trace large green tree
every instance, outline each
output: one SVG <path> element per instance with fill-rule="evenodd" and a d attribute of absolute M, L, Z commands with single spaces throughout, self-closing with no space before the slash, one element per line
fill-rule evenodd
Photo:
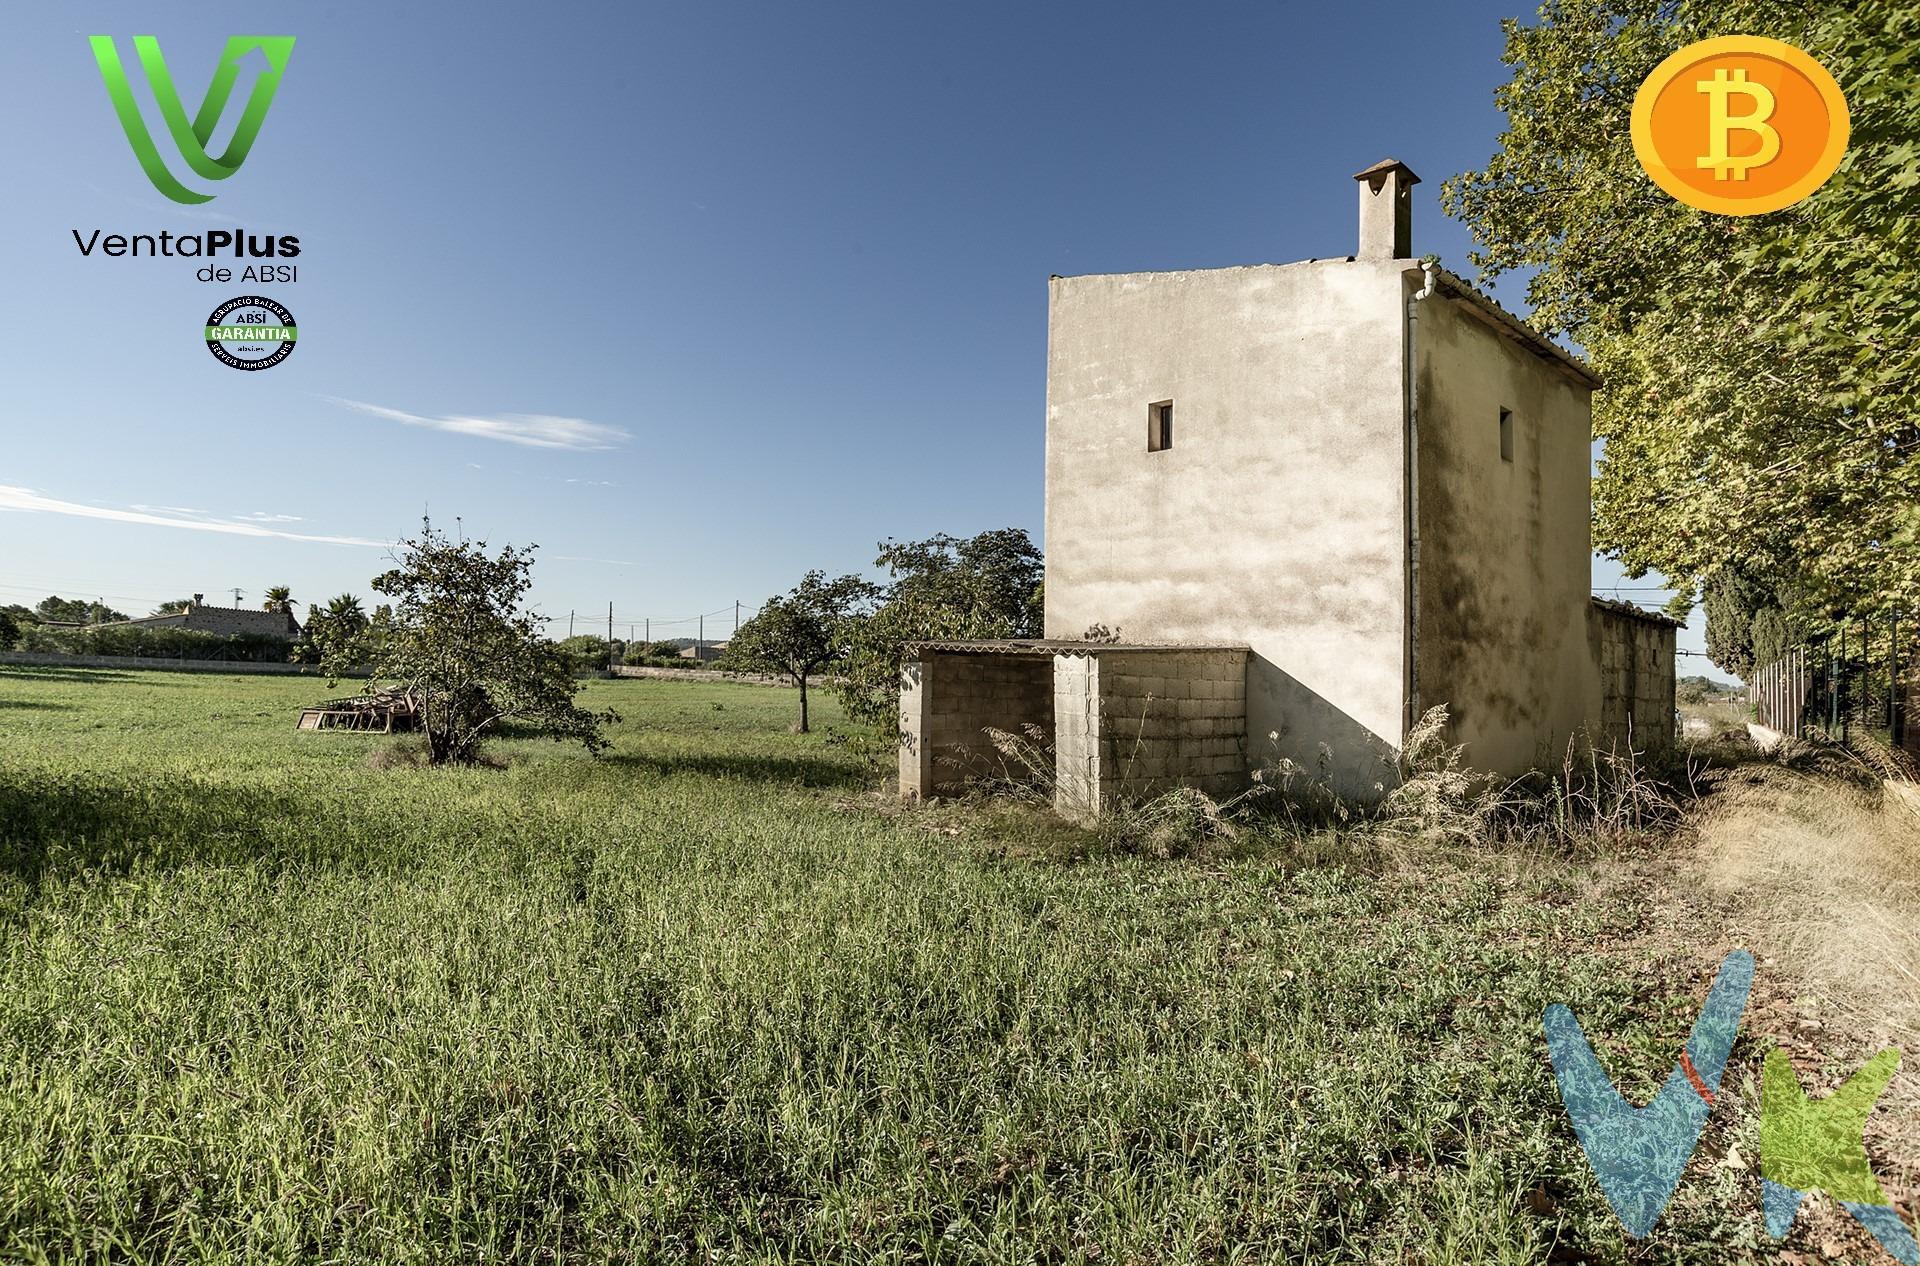
<path fill-rule="evenodd" d="M 876 562 L 890 576 L 875 610 L 852 629 L 841 694 L 848 715 L 884 728 L 896 725 L 902 645 L 915 640 L 1020 638 L 1037 637 L 1042 633 L 1044 559 L 1024 529 L 1006 528 L 962 538 L 941 534 L 920 542 L 882 542 Z"/>
<path fill-rule="evenodd" d="M 804 734 L 810 730 L 808 682 L 821 671 L 848 656 L 859 613 L 878 595 L 878 588 L 860 577 L 849 575 L 829 580 L 822 571 L 813 570 L 787 594 L 772 598 L 732 635 L 722 660 L 722 666 L 733 671 L 758 672 L 784 676 L 798 688 L 798 730 Z"/>
<path fill-rule="evenodd" d="M 1724 568 L 1708 577 L 1701 590 L 1701 604 L 1705 617 L 1705 645 L 1708 656 L 1721 668 L 1744 679 L 1781 656 L 1789 642 L 1786 608 L 1793 604 L 1790 596 L 1783 595 L 1768 581 L 1736 566 Z"/>
<path fill-rule="evenodd" d="M 1920 248 L 1920 1 L 1830 0 L 1795 6 L 1748 0 L 1549 0 L 1535 24 L 1505 23 L 1510 81 L 1496 93 L 1509 125 L 1487 166 L 1447 182 L 1442 200 L 1475 234 L 1482 277 L 1535 269 L 1527 290 L 1536 322 L 1580 345 L 1607 384 L 1595 399 L 1595 432 L 1606 442 L 1595 485 L 1595 544 L 1638 574 L 1658 569 L 1684 589 L 1735 572 L 1794 595 L 1796 620 L 1813 629 L 1838 617 L 1920 607 L 1920 290 L 1909 262 Z M 1630 108 L 1639 83 L 1666 55 L 1698 39 L 1736 33 L 1772 36 L 1807 50 L 1836 76 L 1851 106 L 1852 140 L 1842 167 L 1826 186 L 1793 208 L 1748 218 L 1688 209 L 1658 189 L 1639 168 L 1630 143 Z"/>

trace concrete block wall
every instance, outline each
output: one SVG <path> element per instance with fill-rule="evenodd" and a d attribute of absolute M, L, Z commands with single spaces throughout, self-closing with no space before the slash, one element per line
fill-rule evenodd
<path fill-rule="evenodd" d="M 1663 621 L 1641 619 L 1597 605 L 1591 609 L 1591 618 L 1596 622 L 1594 643 L 1601 689 L 1600 732 L 1592 736 L 1600 744 L 1652 753 L 1672 750 L 1675 741 L 1676 673 L 1676 627 Z"/>
<path fill-rule="evenodd" d="M 926 651 L 902 666 L 900 788 L 902 796 L 920 798 L 958 791 L 969 781 L 984 776 L 1019 775 L 1021 770 L 996 753 L 985 731 L 990 727 L 1022 735 L 1028 726 L 1038 726 L 1044 736 L 1037 744 L 1043 751 L 1054 724 L 1053 662 L 1049 655 Z"/>
<path fill-rule="evenodd" d="M 1181 786 L 1192 786 L 1219 799 L 1245 788 L 1249 771 L 1247 740 L 1246 650 L 1170 649 L 1099 651 L 1056 656 L 1054 663 L 1054 713 L 1057 720 L 1056 803 L 1063 813 L 1080 817 L 1125 801 L 1145 798 Z"/>

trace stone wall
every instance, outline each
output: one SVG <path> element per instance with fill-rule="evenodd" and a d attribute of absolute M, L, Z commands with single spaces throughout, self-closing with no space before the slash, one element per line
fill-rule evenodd
<path fill-rule="evenodd" d="M 1178 786 L 1191 786 L 1220 799 L 1246 787 L 1249 769 L 1247 738 L 1247 650 L 1204 648 L 1127 649 L 1114 651 L 1093 650 L 1057 655 L 1053 662 L 1053 710 L 1056 721 L 1056 805 L 1065 814 L 1084 817 L 1125 801 L 1144 799 Z"/>
<path fill-rule="evenodd" d="M 793 688 L 793 683 L 787 678 L 762 674 L 725 672 L 711 669 L 685 668 L 668 668 L 649 665 L 617 665 L 612 675 L 621 678 L 650 679 L 703 682 L 737 682 L 754 685 Z M 831 686 L 836 678 L 809 678 L 809 689 L 818 689 L 823 685 Z M 603 671 L 588 675 L 598 677 L 606 676 Z"/>
<path fill-rule="evenodd" d="M 918 798 L 954 792 L 980 777 L 1020 776 L 1024 771 L 1000 757 L 985 732 L 988 727 L 1020 734 L 1029 726 L 1040 727 L 1043 750 L 1054 726 L 1053 659 L 1051 654 L 922 650 L 902 664 L 900 790 L 903 797 Z"/>
<path fill-rule="evenodd" d="M 1676 696 L 1676 625 L 1661 618 L 1638 616 L 1598 603 L 1589 606 L 1590 636 L 1598 668 L 1601 694 L 1598 732 L 1592 736 L 1599 746 L 1630 747 L 1639 752 L 1670 751 L 1674 744 Z"/>
<path fill-rule="evenodd" d="M 288 613 L 240 608 L 227 608 L 196 605 L 185 611 L 160 616 L 142 617 L 124 623 L 147 628 L 169 627 L 223 636 L 254 636 L 292 638 L 300 636 L 301 628 L 296 619 Z"/>

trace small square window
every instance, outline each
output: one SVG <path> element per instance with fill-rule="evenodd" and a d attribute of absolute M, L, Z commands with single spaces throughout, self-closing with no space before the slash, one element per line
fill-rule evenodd
<path fill-rule="evenodd" d="M 1499 443 L 1501 460 L 1511 463 L 1514 459 L 1514 422 L 1511 410 L 1502 407 L 1499 412 Z"/>
<path fill-rule="evenodd" d="M 1173 401 L 1167 400 L 1148 405 L 1148 418 L 1149 422 L 1147 447 L 1149 452 L 1163 451 L 1173 446 Z"/>

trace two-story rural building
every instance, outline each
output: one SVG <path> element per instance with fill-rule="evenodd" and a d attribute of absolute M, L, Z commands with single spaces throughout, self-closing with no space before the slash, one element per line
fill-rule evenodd
<path fill-rule="evenodd" d="M 929 643 L 909 648 L 903 676 L 900 789 L 908 797 L 948 790 L 980 767 L 986 729 L 1041 725 L 1053 734 L 1060 806 L 1071 813 L 1183 783 L 1221 794 L 1245 785 L 1251 771 L 1282 757 L 1357 799 L 1380 795 L 1409 726 L 1435 703 L 1449 707 L 1451 735 L 1479 768 L 1508 773 L 1557 762 L 1572 742 L 1659 747 L 1672 741 L 1675 621 L 1590 597 L 1590 397 L 1599 383 L 1583 364 L 1454 274 L 1411 256 L 1411 169 L 1390 160 L 1358 173 L 1358 253 L 1291 264 L 1051 279 L 1046 412 L 1045 640 L 1021 643 Z M 1120 641 L 1084 641 L 1096 625 L 1117 632 Z"/>

